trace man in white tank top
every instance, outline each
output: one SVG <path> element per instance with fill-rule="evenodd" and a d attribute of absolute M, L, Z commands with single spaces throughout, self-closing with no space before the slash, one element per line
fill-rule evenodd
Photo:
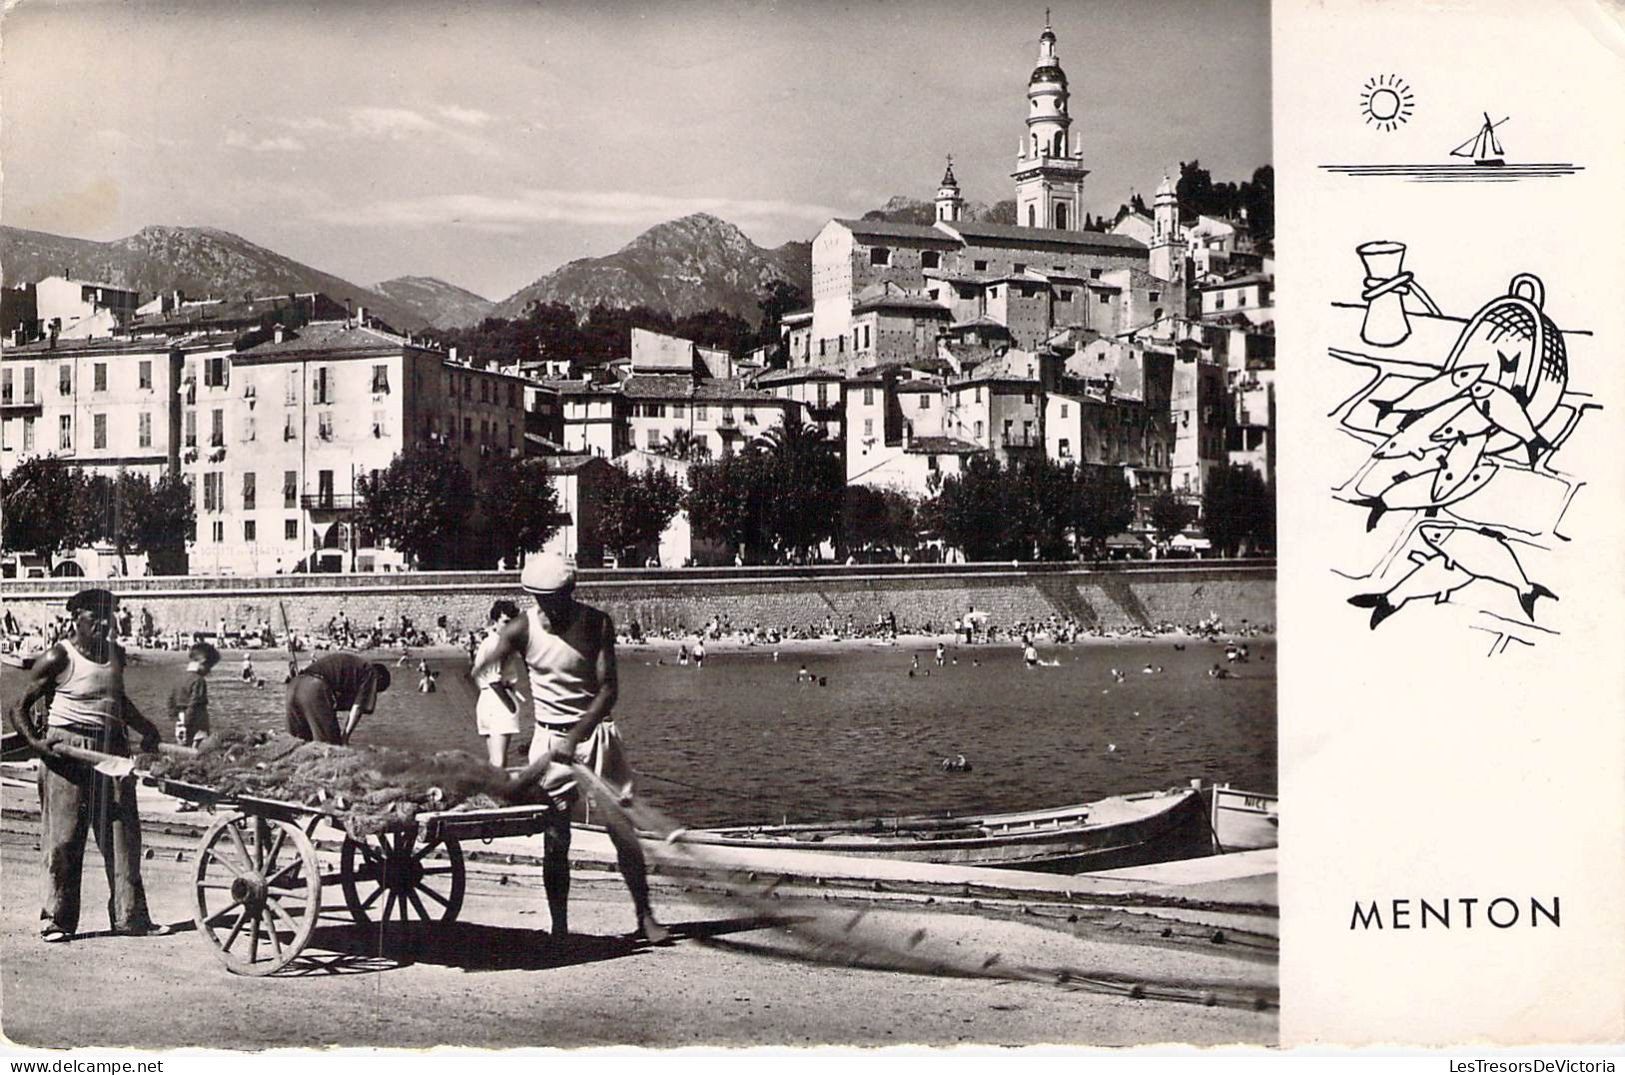
<path fill-rule="evenodd" d="M 77 592 L 67 603 L 72 627 L 70 635 L 51 647 L 31 668 L 30 681 L 12 721 L 43 754 L 38 775 L 45 882 L 41 937 L 47 942 L 69 941 L 79 928 L 80 888 L 87 829 L 93 832 L 108 876 L 110 925 L 115 932 L 131 935 L 152 935 L 170 932 L 151 921 L 140 871 L 142 847 L 134 777 L 113 778 L 97 773 L 89 764 L 56 756 L 51 749 L 58 743 L 120 756 L 129 754 L 129 732 L 138 734 L 142 752 L 157 750 L 159 730 L 131 704 L 124 691 L 122 650 L 109 636 L 117 599 L 104 589 Z M 36 701 L 50 697 L 44 737 L 37 737 L 27 720 Z"/>
<path fill-rule="evenodd" d="M 571 761 L 588 767 L 627 802 L 632 797 L 631 769 L 611 714 L 618 696 L 614 624 L 607 614 L 574 599 L 575 561 L 553 553 L 528 557 L 520 583 L 536 600 L 536 606 L 503 626 L 472 669 L 476 682 L 499 668 L 508 654 L 522 654 L 528 670 L 535 725 L 529 753 L 530 766 L 521 779 L 537 779 L 559 808 L 552 812 L 544 838 L 544 879 L 555 941 L 568 935 L 570 808 L 577 792 Z M 649 900 L 646 864 L 634 830 L 619 814 L 606 811 L 608 831 L 637 915 L 637 934 L 655 944 L 669 940 L 669 930 L 655 919 Z"/>

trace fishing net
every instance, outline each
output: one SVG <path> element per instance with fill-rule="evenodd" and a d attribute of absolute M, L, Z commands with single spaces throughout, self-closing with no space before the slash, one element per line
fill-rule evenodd
<path fill-rule="evenodd" d="M 625 802 L 590 769 L 575 764 L 576 779 L 592 798 L 594 807 L 616 823 L 637 829 L 652 859 L 666 871 L 705 879 L 709 884 L 684 887 L 690 897 L 736 912 L 742 908 L 777 928 L 784 943 L 713 942 L 778 958 L 943 977 L 965 977 L 1032 982 L 1135 999 L 1153 999 L 1258 1011 L 1278 1010 L 1278 989 L 1260 978 L 1273 975 L 1274 943 L 1266 940 L 1261 960 L 1234 973 L 1174 978 L 1103 966 L 1087 968 L 1035 962 L 1029 958 L 1015 958 L 985 938 L 985 910 L 967 900 L 974 914 L 905 915 L 876 906 L 853 906 L 794 892 L 783 875 L 743 867 L 726 859 L 709 846 L 684 840 L 686 830 L 657 810 L 635 801 Z M 1079 915 L 1064 908 L 1050 913 L 1067 925 L 1079 921 Z M 1046 913 L 1025 904 L 1018 913 L 1037 921 Z M 1199 932 L 1213 944 L 1215 931 L 1203 926 Z M 1157 925 L 1163 939 L 1172 936 L 1173 927 Z M 927 897 L 915 902 L 915 909 L 935 901 Z"/>
<path fill-rule="evenodd" d="M 353 747 L 310 742 L 259 732 L 227 731 L 207 740 L 195 755 L 142 755 L 137 764 L 151 776 L 206 787 L 225 797 L 250 796 L 317 807 L 334 818 L 354 837 L 413 828 L 419 812 L 481 809 L 547 801 L 537 786 L 514 787 L 506 773 L 463 751 L 444 751 L 429 755 L 381 747 Z"/>

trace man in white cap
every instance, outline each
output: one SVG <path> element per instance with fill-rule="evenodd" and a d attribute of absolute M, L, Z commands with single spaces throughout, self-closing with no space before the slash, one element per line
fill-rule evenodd
<path fill-rule="evenodd" d="M 511 653 L 521 654 L 528 668 L 535 725 L 525 778 L 539 776 L 542 789 L 558 804 L 545 833 L 543 873 L 555 941 L 568 935 L 570 811 L 577 789 L 571 761 L 587 766 L 625 800 L 631 799 L 631 769 L 610 713 L 618 697 L 614 623 L 609 615 L 574 599 L 575 561 L 554 553 L 529 556 L 521 574 L 521 586 L 535 598 L 535 607 L 505 624 L 473 670 L 475 680 Z M 609 811 L 608 831 L 637 914 L 637 934 L 655 944 L 669 940 L 669 930 L 655 919 L 650 904 L 645 860 L 634 829 L 620 815 Z"/>

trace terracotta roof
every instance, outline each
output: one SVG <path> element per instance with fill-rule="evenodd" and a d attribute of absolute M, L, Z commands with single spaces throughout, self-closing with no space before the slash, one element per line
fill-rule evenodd
<path fill-rule="evenodd" d="M 317 321 L 286 332 L 280 344 L 273 338 L 242 352 L 242 357 L 253 359 L 269 358 L 287 354 L 307 354 L 324 351 L 359 351 L 392 352 L 411 347 L 421 350 L 431 350 L 411 343 L 406 337 L 345 321 Z"/>
<path fill-rule="evenodd" d="M 869 220 L 836 218 L 834 222 L 843 226 L 857 235 L 885 238 L 894 238 L 933 242 L 945 246 L 956 245 L 953 237 L 931 225 L 920 225 L 878 220 Z"/>
<path fill-rule="evenodd" d="M 812 380 L 840 381 L 845 379 L 840 370 L 830 367 L 814 366 L 801 367 L 767 371 L 759 375 L 755 380 L 756 385 L 772 384 L 770 385 L 791 384 Z"/>
<path fill-rule="evenodd" d="M 688 375 L 636 373 L 628 376 L 619 386 L 621 393 L 631 399 L 761 402 L 773 402 L 776 398 L 771 393 L 744 387 L 732 381 L 710 380 L 696 380 Z"/>
<path fill-rule="evenodd" d="M 979 453 L 988 450 L 975 443 L 951 437 L 926 436 L 913 438 L 905 451 L 910 454 L 954 454 L 959 455 Z"/>
<path fill-rule="evenodd" d="M 1011 349 L 1005 353 L 980 363 L 971 371 L 953 383 L 960 384 L 985 383 L 991 381 L 1016 381 L 1036 384 L 1038 380 L 1038 362 L 1036 356 L 1027 352 Z"/>
<path fill-rule="evenodd" d="M 540 464 L 545 471 L 551 474 L 574 473 L 595 462 L 608 466 L 613 464 L 599 456 L 585 454 L 567 454 L 561 455 L 536 457 L 535 461 Z"/>
<path fill-rule="evenodd" d="M 977 221 L 957 221 L 948 226 L 970 241 L 979 240 L 997 240 L 1007 243 L 1021 243 L 1070 246 L 1079 249 L 1110 250 L 1126 254 L 1149 253 L 1145 245 L 1129 236 L 1106 233 L 1034 228 Z"/>

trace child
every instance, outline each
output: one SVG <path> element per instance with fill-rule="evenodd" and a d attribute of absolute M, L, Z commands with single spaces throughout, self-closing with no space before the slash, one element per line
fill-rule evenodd
<path fill-rule="evenodd" d="M 251 655 L 245 652 L 243 658 L 240 673 L 240 677 L 244 683 L 252 683 L 256 680 L 256 675 Z"/>
<path fill-rule="evenodd" d="M 210 643 L 199 642 L 193 644 L 187 652 L 188 663 L 184 677 L 173 686 L 169 698 L 169 711 L 175 715 L 176 723 L 175 728 L 176 742 L 184 746 L 196 746 L 210 731 L 206 677 L 221 658 L 219 651 Z M 178 809 L 183 812 L 198 810 L 198 803 L 186 801 Z"/>
<path fill-rule="evenodd" d="M 183 746 L 192 746 L 210 732 L 206 678 L 220 659 L 220 653 L 212 644 L 197 641 L 187 650 L 188 663 L 184 677 L 174 685 L 170 693 L 169 708 L 176 721 L 176 741 Z"/>

